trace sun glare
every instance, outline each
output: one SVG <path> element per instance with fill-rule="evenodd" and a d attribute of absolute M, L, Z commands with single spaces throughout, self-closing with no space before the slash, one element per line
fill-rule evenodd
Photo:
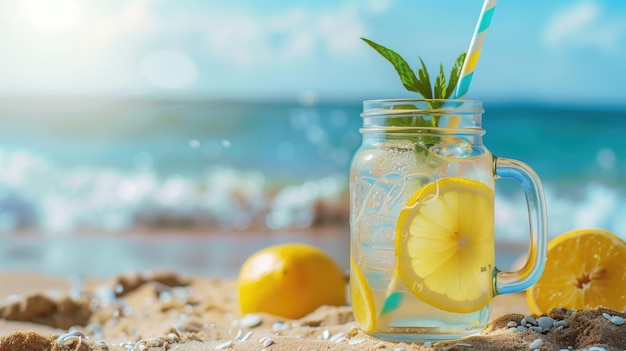
<path fill-rule="evenodd" d="M 83 16 L 83 11 L 80 0 L 24 0 L 21 4 L 25 15 L 29 23 L 35 28 L 47 31 L 57 31 L 75 28 L 82 22 Z"/>

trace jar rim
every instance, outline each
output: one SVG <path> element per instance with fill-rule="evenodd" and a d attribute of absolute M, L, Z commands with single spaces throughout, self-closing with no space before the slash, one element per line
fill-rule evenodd
<path fill-rule="evenodd" d="M 462 99 L 438 99 L 416 98 L 384 98 L 382 99 L 368 99 L 364 100 L 364 103 L 381 102 L 393 103 L 394 102 L 437 102 L 437 101 L 441 102 L 460 103 L 477 104 L 482 105 L 482 100 Z"/>
<path fill-rule="evenodd" d="M 482 115 L 484 111 L 481 101 L 475 100 L 445 99 L 383 99 L 379 100 L 368 100 L 364 101 L 362 116 L 364 127 L 360 129 L 361 133 L 388 133 L 392 134 L 413 133 L 442 133 L 442 132 L 455 134 L 478 135 L 484 134 L 482 127 Z"/>
<path fill-rule="evenodd" d="M 362 116 L 366 116 L 384 111 L 385 114 L 390 114 L 401 113 L 408 110 L 416 112 L 426 111 L 447 114 L 447 113 L 476 114 L 482 114 L 484 111 L 482 101 L 478 100 L 452 99 L 431 99 L 409 98 L 398 98 L 396 99 L 375 99 L 363 101 L 363 112 Z M 403 105 L 404 104 L 414 105 L 409 108 L 403 109 L 391 109 L 395 106 Z M 436 105 L 440 104 L 441 106 L 433 107 L 433 102 Z M 394 110 L 394 112 L 389 111 Z"/>

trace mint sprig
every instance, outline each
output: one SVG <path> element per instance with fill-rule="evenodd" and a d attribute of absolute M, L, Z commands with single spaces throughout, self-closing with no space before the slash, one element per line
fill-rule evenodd
<path fill-rule="evenodd" d="M 462 66 L 466 56 L 465 52 L 459 55 L 454 64 L 450 72 L 449 78 L 446 84 L 446 77 L 443 66 L 440 64 L 439 75 L 436 77 L 434 87 L 431 83 L 430 77 L 424 61 L 419 57 L 421 67 L 414 71 L 407 62 L 407 61 L 394 51 L 365 38 L 360 38 L 379 53 L 392 64 L 399 76 L 404 87 L 410 91 L 416 92 L 426 99 L 446 99 L 450 97 L 454 91 L 459 80 Z M 438 107 L 431 104 L 432 109 Z"/>

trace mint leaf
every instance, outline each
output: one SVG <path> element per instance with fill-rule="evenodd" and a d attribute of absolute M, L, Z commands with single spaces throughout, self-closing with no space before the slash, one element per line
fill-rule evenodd
<path fill-rule="evenodd" d="M 431 101 L 434 99 L 448 99 L 453 93 L 459 80 L 462 67 L 466 57 L 466 53 L 462 53 L 456 60 L 450 72 L 449 80 L 446 85 L 446 78 L 443 65 L 439 65 L 439 73 L 435 80 L 433 87 L 425 64 L 421 57 L 418 57 L 421 65 L 419 69 L 414 72 L 406 61 L 396 52 L 372 41 L 364 38 L 360 38 L 373 48 L 392 64 L 399 76 L 403 85 L 407 90 L 419 93 L 424 98 L 432 100 L 427 103 L 431 109 L 438 109 L 443 105 L 443 101 Z M 439 115 L 432 115 L 432 119 L 428 121 L 423 115 L 416 116 L 390 119 L 389 124 L 396 126 L 427 127 L 437 127 L 441 116 Z M 431 137 L 421 136 L 417 138 L 425 145 L 433 145 L 438 139 L 438 137 Z M 394 106 L 397 108 L 415 108 L 410 105 L 408 106 Z"/>
<path fill-rule="evenodd" d="M 403 85 L 407 90 L 421 93 L 418 89 L 418 80 L 407 62 L 398 54 L 392 50 L 385 47 L 367 39 L 361 38 L 364 41 L 378 52 L 393 65 L 395 69 L 399 75 Z"/>
<path fill-rule="evenodd" d="M 436 99 L 444 99 L 448 96 L 445 96 L 446 88 L 446 79 L 444 70 L 442 64 L 440 64 L 440 69 L 438 77 L 436 79 L 434 89 L 434 95 Z"/>
<path fill-rule="evenodd" d="M 446 92 L 445 97 L 446 98 L 450 97 L 456 88 L 458 82 L 460 78 L 460 73 L 466 57 L 466 53 L 464 52 L 458 57 L 450 72 L 450 78 Z"/>
<path fill-rule="evenodd" d="M 418 57 L 420 61 L 421 67 L 414 73 L 409 64 L 396 52 L 370 40 L 365 38 L 360 38 L 379 53 L 392 64 L 399 76 L 403 85 L 407 90 L 419 93 L 426 99 L 447 99 L 452 95 L 460 78 L 461 69 L 466 57 L 466 52 L 462 53 L 456 60 L 451 70 L 448 83 L 446 85 L 446 79 L 442 64 L 440 64 L 439 70 L 439 74 L 435 80 L 434 87 L 431 83 L 428 71 L 424 62 L 421 57 Z"/>
<path fill-rule="evenodd" d="M 427 69 L 421 57 L 419 57 L 420 62 L 422 67 L 418 70 L 418 78 L 420 82 L 420 92 L 424 98 L 428 99 L 432 99 L 433 97 L 430 79 Z"/>

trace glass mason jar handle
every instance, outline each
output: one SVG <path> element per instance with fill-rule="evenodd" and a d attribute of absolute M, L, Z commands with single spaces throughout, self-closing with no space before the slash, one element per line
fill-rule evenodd
<path fill-rule="evenodd" d="M 494 157 L 494 168 L 496 179 L 513 179 L 521 184 L 526 198 L 529 217 L 530 241 L 530 251 L 525 265 L 519 270 L 512 272 L 505 272 L 495 269 L 494 290 L 495 295 L 519 292 L 528 288 L 538 280 L 542 273 L 546 262 L 546 250 L 548 233 L 547 216 L 544 195 L 541 181 L 535 172 L 527 165 L 519 161 L 505 158 Z"/>

